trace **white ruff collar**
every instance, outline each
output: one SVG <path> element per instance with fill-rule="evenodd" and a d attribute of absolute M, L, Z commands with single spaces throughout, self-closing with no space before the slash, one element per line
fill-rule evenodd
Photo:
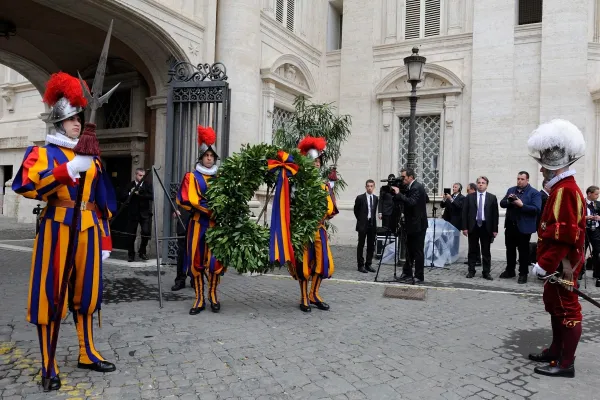
<path fill-rule="evenodd" d="M 205 175 L 209 175 L 212 176 L 216 174 L 218 168 L 216 164 L 209 168 L 204 167 L 201 163 L 197 163 L 195 169 L 199 172 Z"/>
<path fill-rule="evenodd" d="M 50 143 L 58 146 L 67 148 L 72 149 L 77 145 L 79 139 L 72 139 L 63 134 L 59 132 L 54 132 L 54 134 L 48 134 L 46 137 L 46 144 Z"/>
<path fill-rule="evenodd" d="M 576 170 L 568 170 L 558 175 L 549 181 L 547 185 L 549 189 L 550 189 L 561 180 L 570 176 L 572 176 L 576 174 Z"/>

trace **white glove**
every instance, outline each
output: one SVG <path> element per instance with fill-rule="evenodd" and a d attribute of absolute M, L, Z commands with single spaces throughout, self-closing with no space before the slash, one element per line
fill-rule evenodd
<path fill-rule="evenodd" d="M 88 170 L 91 166 L 93 161 L 93 156 L 88 156 L 76 155 L 73 160 L 69 161 L 67 164 L 67 169 L 70 176 L 74 179 L 80 177 L 80 172 L 84 172 Z"/>
<path fill-rule="evenodd" d="M 110 257 L 111 251 L 106 250 L 102 250 L 102 261 L 104 261 Z"/>
<path fill-rule="evenodd" d="M 531 272 L 532 272 L 532 274 L 542 277 L 546 276 L 548 273 L 537 263 L 535 263 Z"/>
<path fill-rule="evenodd" d="M 329 185 L 331 189 L 333 189 L 335 184 L 334 181 L 329 181 Z"/>

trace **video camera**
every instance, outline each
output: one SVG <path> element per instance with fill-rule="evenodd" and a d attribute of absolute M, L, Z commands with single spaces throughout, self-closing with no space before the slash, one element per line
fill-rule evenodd
<path fill-rule="evenodd" d="M 402 178 L 400 177 L 396 177 L 392 174 L 390 174 L 387 179 L 380 180 L 380 182 L 386 182 L 387 184 L 387 190 L 390 190 L 391 187 L 395 187 L 399 188 L 400 192 L 404 192 L 407 188 L 407 187 L 404 183 Z M 382 189 L 383 190 L 386 186 L 383 186 Z"/>

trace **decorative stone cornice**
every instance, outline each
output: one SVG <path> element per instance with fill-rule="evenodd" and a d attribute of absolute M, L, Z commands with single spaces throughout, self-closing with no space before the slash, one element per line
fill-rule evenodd
<path fill-rule="evenodd" d="M 166 108 L 167 106 L 167 97 L 165 96 L 152 96 L 146 98 L 146 105 L 151 109 L 157 109 Z"/>
<path fill-rule="evenodd" d="M 421 54 L 444 53 L 454 53 L 472 51 L 472 41 L 473 43 L 472 32 L 454 35 L 429 37 L 427 38 L 406 40 L 398 43 L 378 45 L 373 47 L 373 58 L 375 62 L 379 62 L 389 60 L 398 60 L 402 62 L 403 58 L 410 55 L 413 47 L 418 46 Z"/>
<path fill-rule="evenodd" d="M 283 87 L 286 90 L 297 95 L 303 95 L 307 97 L 312 97 L 315 91 L 315 82 L 308 68 L 301 58 L 290 54 L 285 54 L 276 59 L 270 68 L 265 68 L 261 69 L 261 78 L 266 83 L 273 83 L 277 86 Z"/>

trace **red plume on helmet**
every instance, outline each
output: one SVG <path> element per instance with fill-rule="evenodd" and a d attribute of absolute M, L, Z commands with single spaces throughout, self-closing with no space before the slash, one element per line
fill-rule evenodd
<path fill-rule="evenodd" d="M 201 125 L 198 125 L 197 129 L 198 135 L 198 143 L 201 147 L 202 144 L 207 144 L 205 145 L 210 146 L 214 144 L 216 140 L 216 134 L 212 127 L 205 127 Z"/>
<path fill-rule="evenodd" d="M 46 89 L 42 100 L 50 106 L 54 106 L 60 98 L 65 97 L 73 107 L 87 107 L 87 100 L 84 96 L 80 81 L 76 78 L 64 72 L 60 72 L 52 74 L 46 85 Z"/>
<path fill-rule="evenodd" d="M 326 142 L 325 138 L 321 137 L 317 137 L 307 136 L 298 143 L 298 148 L 303 155 L 307 155 L 308 151 L 314 148 L 320 156 L 326 146 Z"/>

